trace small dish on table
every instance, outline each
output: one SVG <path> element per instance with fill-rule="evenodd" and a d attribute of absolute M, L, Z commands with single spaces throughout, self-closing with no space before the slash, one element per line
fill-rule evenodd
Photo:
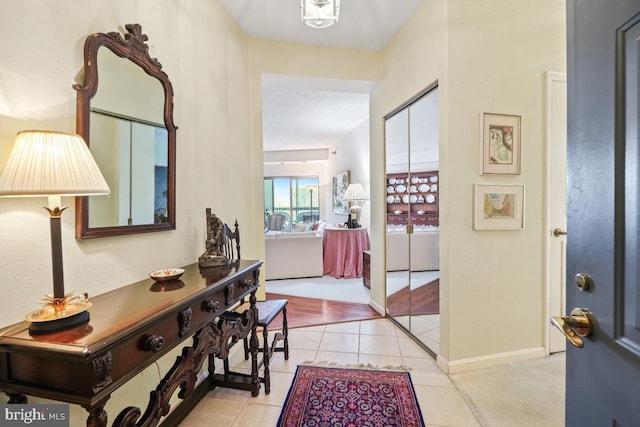
<path fill-rule="evenodd" d="M 184 272 L 184 269 L 174 268 L 167 269 L 163 269 L 154 271 L 149 273 L 149 277 L 156 281 L 168 281 L 175 280 L 182 276 Z"/>

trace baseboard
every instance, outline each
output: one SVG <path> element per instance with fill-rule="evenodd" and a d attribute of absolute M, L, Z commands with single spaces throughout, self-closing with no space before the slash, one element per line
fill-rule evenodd
<path fill-rule="evenodd" d="M 370 300 L 368 305 L 379 314 L 382 316 L 385 316 L 385 309 L 376 303 L 376 302 L 371 299 Z"/>
<path fill-rule="evenodd" d="M 438 354 L 436 362 L 439 368 L 446 374 L 453 374 L 507 363 L 529 359 L 540 358 L 545 357 L 545 350 L 543 346 L 510 352 L 498 353 L 482 356 L 452 361 L 449 361 Z"/>

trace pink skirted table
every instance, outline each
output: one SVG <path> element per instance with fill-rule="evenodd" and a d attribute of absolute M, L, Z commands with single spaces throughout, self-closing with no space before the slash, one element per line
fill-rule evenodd
<path fill-rule="evenodd" d="M 323 238 L 323 274 L 332 276 L 336 278 L 353 278 L 362 277 L 363 271 L 363 250 L 370 250 L 370 241 L 366 228 L 350 229 L 346 228 L 330 229 L 325 227 Z"/>

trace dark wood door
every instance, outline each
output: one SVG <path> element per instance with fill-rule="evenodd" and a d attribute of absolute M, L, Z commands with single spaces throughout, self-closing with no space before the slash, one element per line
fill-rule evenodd
<path fill-rule="evenodd" d="M 639 147 L 640 5 L 639 0 L 567 0 L 568 34 L 568 179 L 567 314 L 575 307 L 585 308 L 592 313 L 594 321 L 593 334 L 585 339 L 583 349 L 568 345 L 566 357 L 566 426 L 640 426 L 640 261 L 640 216 Z M 576 273 L 591 277 L 591 288 L 583 291 L 574 285 Z"/>

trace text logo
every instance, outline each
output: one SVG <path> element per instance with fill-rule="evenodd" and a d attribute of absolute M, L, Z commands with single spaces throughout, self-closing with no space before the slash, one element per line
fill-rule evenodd
<path fill-rule="evenodd" d="M 69 427 L 69 404 L 2 404 L 0 407 L 0 427 L 32 426 L 41 427 Z"/>

